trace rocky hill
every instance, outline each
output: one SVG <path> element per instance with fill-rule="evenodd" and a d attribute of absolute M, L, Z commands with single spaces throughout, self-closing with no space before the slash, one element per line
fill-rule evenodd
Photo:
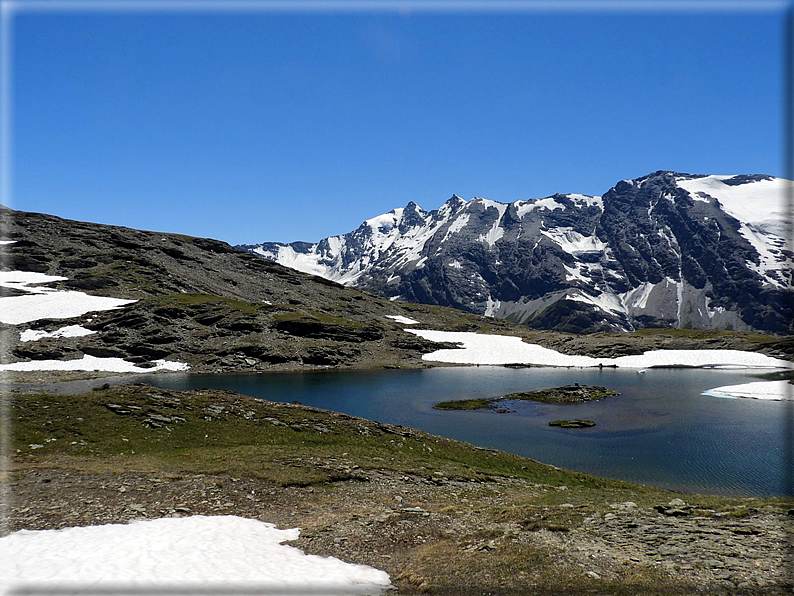
<path fill-rule="evenodd" d="M 434 344 L 407 333 L 395 317 L 409 317 L 431 328 L 500 330 L 510 323 L 488 320 L 450 309 L 394 303 L 319 277 L 308 275 L 238 250 L 221 241 L 66 220 L 48 215 L 20 212 L 0 206 L 0 270 L 33 272 L 62 278 L 42 285 L 49 291 L 72 292 L 68 296 L 80 301 L 88 294 L 136 301 L 120 308 L 76 316 L 61 315 L 27 322 L 0 321 L 0 354 L 3 362 L 76 359 L 86 355 L 102 358 L 120 358 L 144 368 L 161 359 L 187 363 L 193 372 L 251 371 L 339 366 L 372 367 L 423 366 L 421 355 L 434 349 Z M 5 298 L 20 297 L 43 284 L 29 286 L 0 282 L 0 291 Z M 77 323 L 92 334 L 65 338 L 56 331 Z M 0 320 L 11 311 L 8 303 L 0 309 Z M 38 335 L 37 341 L 21 340 Z"/>
<path fill-rule="evenodd" d="M 793 330 L 792 253 L 786 248 L 785 229 L 790 222 L 783 199 L 792 182 L 768 176 L 704 176 L 661 171 L 633 180 L 622 180 L 602 196 L 566 194 L 505 204 L 481 198 L 466 201 L 455 195 L 437 210 L 425 211 L 414 202 L 364 222 L 356 231 L 315 242 L 271 243 L 238 246 L 276 262 L 395 300 L 447 306 L 490 317 L 503 318 L 535 328 L 574 332 L 619 331 L 661 327 L 740 330 L 788 334 Z"/>

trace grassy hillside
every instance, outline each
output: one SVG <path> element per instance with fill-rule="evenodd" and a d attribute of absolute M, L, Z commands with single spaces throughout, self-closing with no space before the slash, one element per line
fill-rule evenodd
<path fill-rule="evenodd" d="M 743 499 L 676 494 L 644 486 L 593 477 L 413 430 L 294 404 L 273 403 L 223 391 L 176 392 L 136 384 L 74 395 L 13 394 L 12 487 L 11 530 L 116 522 L 167 515 L 234 514 L 304 529 L 297 545 L 311 552 L 369 564 L 387 570 L 401 593 L 592 594 L 786 593 L 785 552 L 788 503 L 781 499 Z"/>

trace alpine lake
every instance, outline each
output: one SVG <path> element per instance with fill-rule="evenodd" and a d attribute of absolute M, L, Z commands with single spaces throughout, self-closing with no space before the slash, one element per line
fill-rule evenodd
<path fill-rule="evenodd" d="M 294 402 L 388 423 L 406 426 L 484 447 L 507 451 L 553 465 L 596 475 L 682 491 L 741 496 L 779 496 L 785 494 L 787 470 L 791 470 L 791 434 L 794 423 L 794 402 L 706 396 L 702 392 L 716 387 L 758 381 L 758 371 L 678 368 L 674 369 L 649 369 L 641 375 L 634 370 L 571 368 L 510 368 L 494 366 L 469 366 L 406 370 L 362 371 L 330 371 L 291 373 L 209 375 L 180 374 L 153 375 L 145 380 L 152 385 L 176 390 L 225 389 L 273 401 Z M 509 412 L 490 410 L 437 410 L 432 407 L 441 401 L 498 397 L 509 393 L 575 384 L 604 386 L 620 395 L 586 403 L 553 404 L 513 400 L 498 404 Z M 585 419 L 595 421 L 595 427 L 571 429 L 549 426 L 549 422 L 560 419 Z"/>

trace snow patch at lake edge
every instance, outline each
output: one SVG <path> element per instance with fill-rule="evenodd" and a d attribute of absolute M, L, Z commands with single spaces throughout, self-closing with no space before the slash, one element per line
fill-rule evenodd
<path fill-rule="evenodd" d="M 648 351 L 641 355 L 625 356 L 614 358 L 595 358 L 588 356 L 563 354 L 555 350 L 524 342 L 521 337 L 481 334 L 470 332 L 452 332 L 428 330 L 406 329 L 404 330 L 430 341 L 458 343 L 463 347 L 459 349 L 442 349 L 422 356 L 423 360 L 458 364 L 487 365 L 522 364 L 565 367 L 610 367 L 629 368 L 680 367 L 715 368 L 793 368 L 794 363 L 774 358 L 761 354 L 736 350 L 660 350 Z"/>
<path fill-rule="evenodd" d="M 794 400 L 794 386 L 786 380 L 779 380 L 775 381 L 767 381 L 753 382 L 744 384 L 723 386 L 708 390 L 703 392 L 702 395 L 726 398 L 744 398 L 775 401 Z"/>
<path fill-rule="evenodd" d="M 174 361 L 155 360 L 152 367 L 143 367 L 137 366 L 120 358 L 109 357 L 101 358 L 88 355 L 83 355 L 82 359 L 64 360 L 33 360 L 0 365 L 0 371 L 82 371 L 93 372 L 146 373 L 158 371 L 185 371 L 190 368 L 188 364 Z"/>
<path fill-rule="evenodd" d="M 40 286 L 55 281 L 65 281 L 69 278 L 35 272 L 13 271 L 0 271 L 0 286 L 25 293 L 21 295 L 0 298 L 0 323 L 16 325 L 47 319 L 68 319 L 80 317 L 91 312 L 113 310 L 137 302 L 133 300 L 90 295 L 85 293 Z M 140 367 L 119 358 L 101 358 L 85 355 L 81 359 L 69 360 L 35 360 L 10 363 L 0 365 L 0 371 L 72 371 L 148 373 L 162 370 L 173 371 L 184 371 L 190 368 L 186 363 L 162 360 L 156 360 L 151 367 Z M 80 337 L 96 333 L 79 325 L 69 325 L 52 332 L 28 329 L 20 332 L 20 342 L 37 341 L 46 337 L 57 338 Z"/>

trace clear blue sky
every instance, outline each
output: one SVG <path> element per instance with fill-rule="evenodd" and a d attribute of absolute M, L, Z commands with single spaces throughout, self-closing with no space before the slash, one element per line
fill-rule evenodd
<path fill-rule="evenodd" d="M 662 169 L 704 173 L 764 173 L 783 176 L 782 13 L 682 14 L 560 13 L 461 14 L 309 13 L 298 14 L 19 13 L 14 18 L 14 78 L 13 207 L 83 220 L 219 238 L 231 242 L 313 240 L 355 229 L 361 221 L 413 200 L 426 209 L 436 208 L 454 193 L 508 202 L 563 192 L 602 194 L 618 181 Z"/>

